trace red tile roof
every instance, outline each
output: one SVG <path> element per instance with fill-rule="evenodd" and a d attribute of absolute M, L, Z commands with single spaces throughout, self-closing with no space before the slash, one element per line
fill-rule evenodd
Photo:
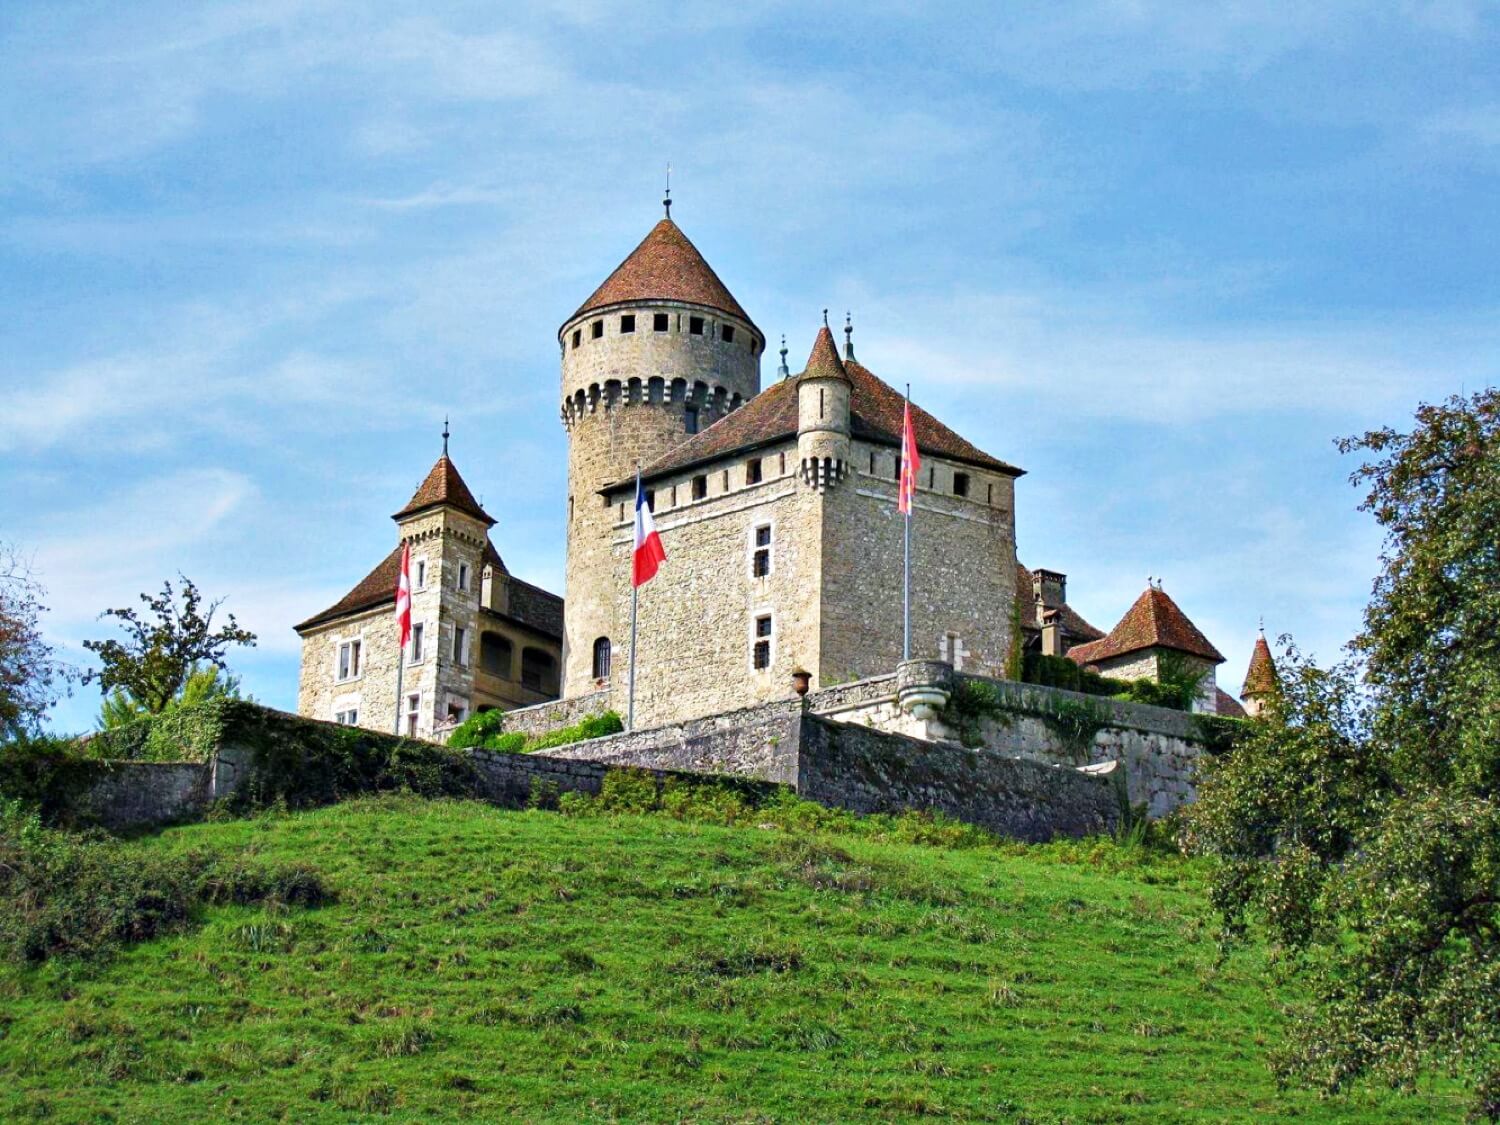
<path fill-rule="evenodd" d="M 1270 650 L 1264 635 L 1260 635 L 1255 645 L 1241 692 L 1242 697 L 1271 694 L 1278 690 L 1279 681 Z"/>
<path fill-rule="evenodd" d="M 642 477 L 649 480 L 795 436 L 798 424 L 796 379 L 785 379 L 775 383 L 738 409 L 686 440 L 645 469 Z M 856 360 L 840 361 L 835 353 L 832 359 L 840 365 L 851 384 L 851 435 L 856 439 L 900 448 L 904 397 Z M 1025 472 L 983 452 L 914 403 L 911 414 L 920 452 L 1016 476 Z M 822 335 L 832 336 L 824 327 L 812 355 L 819 356 Z M 625 486 L 622 482 L 605 491 Z"/>
<path fill-rule="evenodd" d="M 818 332 L 806 366 L 799 378 L 829 378 L 850 381 L 844 363 L 840 358 L 830 328 L 825 324 Z"/>
<path fill-rule="evenodd" d="M 693 244 L 672 220 L 663 218 L 568 320 L 594 310 L 616 304 L 648 300 L 670 300 L 700 305 L 728 313 L 753 325 L 746 313 Z"/>
<path fill-rule="evenodd" d="M 401 546 L 399 545 L 368 574 L 347 594 L 332 606 L 295 626 L 295 631 L 300 633 L 312 627 L 346 616 L 374 609 L 385 603 L 394 604 L 396 586 L 400 571 Z"/>
<path fill-rule="evenodd" d="M 1104 639 L 1073 647 L 1067 652 L 1069 658 L 1082 665 L 1152 648 L 1167 648 L 1221 663 L 1225 659 L 1163 590 L 1151 587 L 1141 595 L 1111 632 Z"/>
<path fill-rule="evenodd" d="M 1215 704 L 1215 712 L 1221 716 L 1239 718 L 1247 718 L 1248 716 L 1242 705 L 1221 688 L 1216 687 Z"/>
<path fill-rule="evenodd" d="M 392 517 L 398 520 L 436 506 L 446 504 L 485 522 L 487 526 L 493 526 L 496 521 L 481 508 L 449 458 L 446 454 L 440 457 L 406 506 Z"/>

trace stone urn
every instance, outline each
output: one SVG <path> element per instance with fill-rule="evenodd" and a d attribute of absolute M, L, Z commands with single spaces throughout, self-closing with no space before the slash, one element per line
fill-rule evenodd
<path fill-rule="evenodd" d="M 792 672 L 793 691 L 800 697 L 805 697 L 809 691 L 811 674 L 807 670 L 798 669 Z"/>
<path fill-rule="evenodd" d="M 940 660 L 911 660 L 902 662 L 897 666 L 897 692 L 898 704 L 903 712 L 922 722 L 935 719 L 947 704 L 952 692 L 953 666 Z"/>

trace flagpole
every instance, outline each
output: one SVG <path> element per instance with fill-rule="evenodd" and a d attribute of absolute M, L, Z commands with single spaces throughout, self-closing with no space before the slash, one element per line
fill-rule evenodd
<path fill-rule="evenodd" d="M 636 667 L 638 588 L 632 573 L 632 597 L 630 647 L 630 659 L 628 675 L 628 697 L 626 729 L 631 732 L 634 728 L 634 707 Z M 638 462 L 637 467 L 636 496 L 639 503 L 641 484 L 640 467 Z M 633 517 L 638 521 L 640 517 L 638 514 Z"/>
<path fill-rule="evenodd" d="M 904 533 L 903 572 L 903 661 L 910 661 L 910 581 L 912 513 L 915 497 L 915 479 L 913 476 L 913 486 L 906 507 Z M 906 384 L 906 412 L 909 417 L 910 387 Z M 911 471 L 908 465 L 903 471 Z"/>
<path fill-rule="evenodd" d="M 396 655 L 397 663 L 396 694 L 396 712 L 393 730 L 396 735 L 401 735 L 401 719 L 403 684 L 404 658 L 404 646 L 400 640 L 400 628 L 399 623 L 397 627 L 398 643 Z"/>

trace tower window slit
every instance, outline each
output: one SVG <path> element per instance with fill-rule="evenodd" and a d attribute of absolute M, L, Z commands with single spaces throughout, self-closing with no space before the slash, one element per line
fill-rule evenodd
<path fill-rule="evenodd" d="M 691 335 L 702 336 L 704 333 L 705 322 L 703 317 L 697 316 L 691 316 L 689 319 L 689 331 Z"/>
<path fill-rule="evenodd" d="M 604 325 L 602 320 L 595 320 L 591 326 L 591 338 L 598 339 L 602 337 L 604 333 Z"/>
<path fill-rule="evenodd" d="M 665 313 L 657 313 L 653 315 L 653 331 L 658 332 L 667 332 L 669 328 L 669 316 Z"/>
<path fill-rule="evenodd" d="M 721 328 L 721 339 L 726 343 L 732 343 L 735 336 L 735 328 L 731 325 L 723 325 Z"/>

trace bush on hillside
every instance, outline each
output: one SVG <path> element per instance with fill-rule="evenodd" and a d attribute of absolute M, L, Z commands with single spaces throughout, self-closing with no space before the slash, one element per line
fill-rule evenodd
<path fill-rule="evenodd" d="M 0 802 L 7 799 L 20 802 L 35 810 L 43 823 L 53 825 L 71 822 L 74 802 L 97 781 L 106 768 L 102 763 L 82 753 L 74 739 L 42 736 L 21 738 L 0 743 Z"/>
<path fill-rule="evenodd" d="M 333 897 L 314 870 L 300 863 L 272 867 L 198 853 L 167 855 L 148 853 L 102 836 L 67 834 L 44 827 L 36 810 L 14 799 L 0 802 L 0 898 L 8 904 L 0 916 L 0 954 L 13 961 L 35 965 L 53 957 L 100 958 L 125 945 L 188 926 L 203 904 L 269 902 L 315 907 Z"/>

